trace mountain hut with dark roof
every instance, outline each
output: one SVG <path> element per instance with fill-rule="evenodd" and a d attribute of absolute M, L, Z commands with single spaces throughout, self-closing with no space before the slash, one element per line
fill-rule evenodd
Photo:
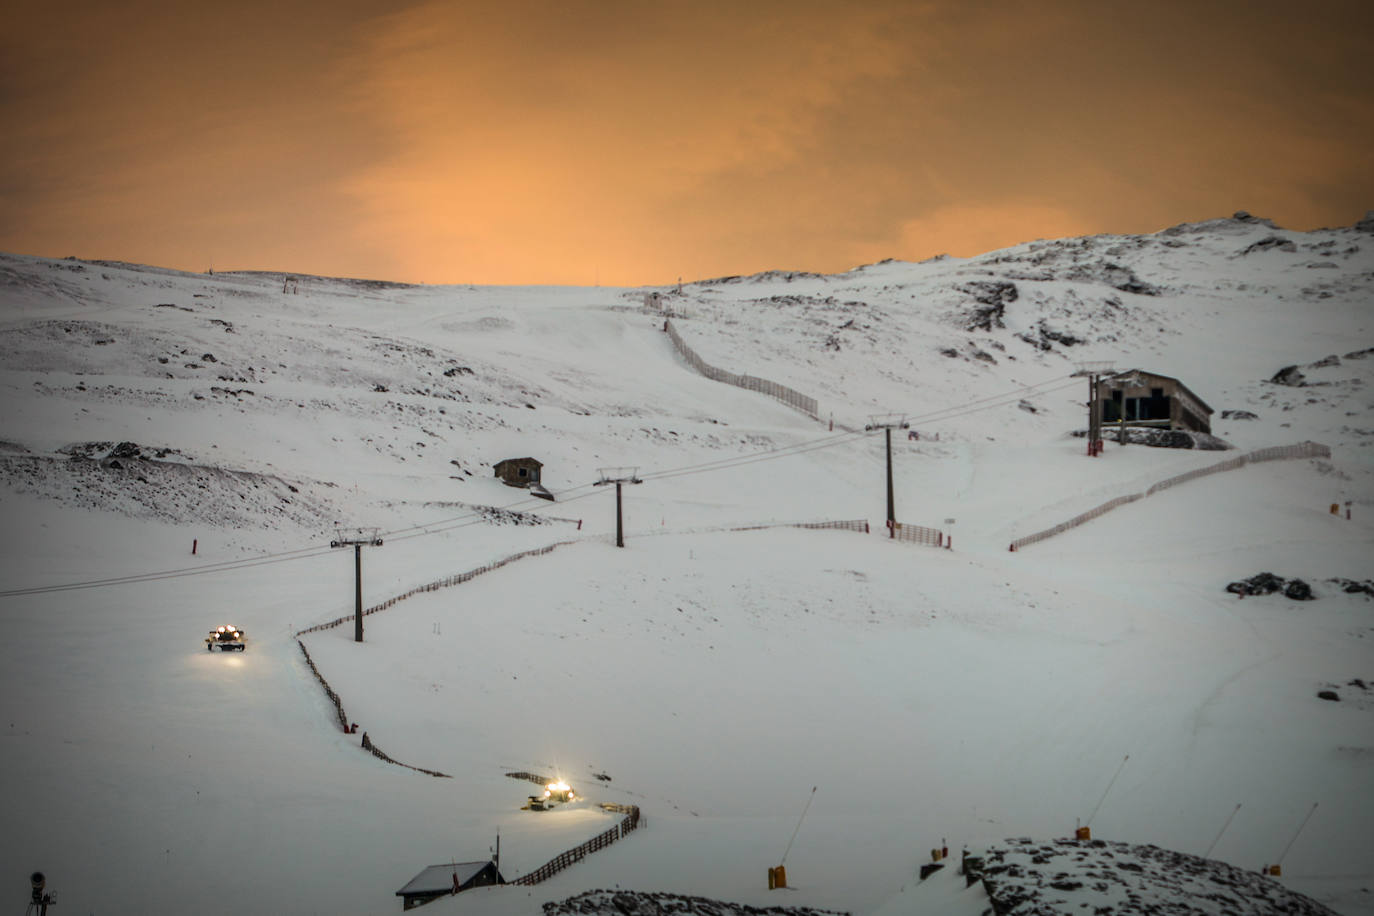
<path fill-rule="evenodd" d="M 1099 380 L 1095 401 L 1100 412 L 1099 418 L 1104 429 L 1120 424 L 1124 418 L 1125 426 L 1183 430 L 1210 434 L 1210 417 L 1214 411 L 1178 379 L 1133 368 Z"/>

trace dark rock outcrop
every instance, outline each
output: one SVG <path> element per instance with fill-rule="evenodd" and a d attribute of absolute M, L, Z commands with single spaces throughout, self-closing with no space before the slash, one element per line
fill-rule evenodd
<path fill-rule="evenodd" d="M 1268 572 L 1262 572 L 1256 575 L 1243 580 L 1235 581 L 1228 584 L 1225 590 L 1229 593 L 1251 596 L 1271 594 L 1283 590 L 1287 580 Z"/>
<path fill-rule="evenodd" d="M 1006 305 L 1016 301 L 1020 297 L 1015 283 L 1000 281 L 973 281 L 960 287 L 961 291 L 971 296 L 978 305 L 969 311 L 965 324 L 967 330 L 980 330 L 987 331 L 1005 326 L 1003 320 Z"/>
<path fill-rule="evenodd" d="M 141 456 L 141 448 L 135 443 L 126 441 L 120 443 L 114 447 L 107 457 L 109 459 L 126 459 L 137 458 Z"/>
<path fill-rule="evenodd" d="M 1306 601 L 1316 599 L 1310 586 L 1302 580 L 1298 579 L 1292 579 L 1284 587 L 1284 596 L 1292 600 Z"/>
<path fill-rule="evenodd" d="M 757 907 L 693 896 L 669 893 L 603 889 L 587 891 L 562 901 L 545 902 L 542 907 L 544 916 L 660 916 L 664 914 L 691 913 L 700 916 L 841 916 L 836 911 L 816 909 L 804 906 L 779 906 Z"/>
<path fill-rule="evenodd" d="M 1148 845 L 1062 839 L 1050 842 L 1010 839 L 988 848 L 980 858 L 966 857 L 965 868 L 970 880 L 982 880 L 992 912 L 998 916 L 1049 916 L 1055 914 L 1167 913 L 1173 916 L 1259 916 L 1280 913 L 1308 916 L 1335 916 L 1332 910 L 1267 876 L 1219 861 Z M 967 867 L 972 860 L 980 863 L 976 873 Z"/>
<path fill-rule="evenodd" d="M 1253 253 L 1277 250 L 1287 252 L 1296 252 L 1296 244 L 1290 240 L 1277 236 L 1269 236 L 1261 240 L 1253 243 L 1239 253 L 1243 256 L 1249 255 Z"/>
<path fill-rule="evenodd" d="M 1328 581 L 1336 585 L 1344 592 L 1348 594 L 1358 594 L 1362 593 L 1369 597 L 1374 597 L 1374 580 L 1356 580 L 1337 577 L 1329 580 Z"/>
<path fill-rule="evenodd" d="M 1141 445 L 1152 447 L 1218 451 L 1232 449 L 1231 445 L 1224 440 L 1210 434 L 1183 430 L 1172 430 L 1148 428 L 1126 427 L 1126 440 L 1128 444 Z M 1103 438 L 1117 441 L 1120 431 L 1106 423 L 1102 432 Z M 1076 430 L 1071 435 L 1081 438 L 1087 435 L 1087 430 Z"/>
<path fill-rule="evenodd" d="M 1305 385 L 1305 377 L 1296 364 L 1281 369 L 1270 378 L 1270 383 L 1294 387 L 1299 387 Z"/>
<path fill-rule="evenodd" d="M 1229 593 L 1245 596 L 1267 595 L 1280 592 L 1291 600 L 1304 601 L 1315 600 L 1316 596 L 1308 583 L 1300 579 L 1287 579 L 1268 572 L 1262 572 L 1247 579 L 1232 582 L 1227 585 L 1225 590 Z"/>

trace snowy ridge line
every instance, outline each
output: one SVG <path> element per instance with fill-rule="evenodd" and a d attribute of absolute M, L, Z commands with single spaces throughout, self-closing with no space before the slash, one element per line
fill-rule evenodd
<path fill-rule="evenodd" d="M 1081 525 L 1118 507 L 1181 484 L 1213 474 L 1242 468 L 1249 464 L 1267 461 L 1318 458 L 1331 458 L 1330 447 L 1318 443 L 1307 441 L 1293 445 L 1270 447 L 1253 451 L 1235 458 L 1159 481 L 1142 492 L 1118 497 L 1053 527 L 1012 541 L 1008 550 L 1013 552 Z"/>
<path fill-rule="evenodd" d="M 627 814 L 619 823 L 575 848 L 565 851 L 538 868 L 508 883 L 513 886 L 528 886 L 537 884 L 580 861 L 588 855 L 607 847 L 637 829 L 641 822 L 640 812 L 637 806 L 615 806 L 612 810 L 627 810 Z"/>
<path fill-rule="evenodd" d="M 684 340 L 669 319 L 665 319 L 664 330 L 668 333 L 680 355 L 700 373 L 711 379 L 768 395 L 805 413 L 813 419 L 819 419 L 818 404 L 816 400 L 779 383 L 751 375 L 741 375 L 712 366 L 704 361 Z"/>
<path fill-rule="evenodd" d="M 297 642 L 311 671 L 324 689 L 327 696 L 334 704 L 342 729 L 346 733 L 351 733 L 347 716 L 339 696 L 332 688 L 317 668 L 304 644 L 298 638 Z M 383 752 L 372 743 L 368 734 L 364 732 L 361 742 L 361 746 L 385 762 L 411 769 L 432 776 L 442 778 L 453 778 L 448 774 L 404 763 L 393 758 Z"/>

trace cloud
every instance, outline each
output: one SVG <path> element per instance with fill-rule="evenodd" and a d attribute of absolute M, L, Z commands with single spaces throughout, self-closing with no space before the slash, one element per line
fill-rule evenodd
<path fill-rule="evenodd" d="M 1374 79 L 1365 59 L 1374 6 L 1334 0 L 1326 17 L 1278 4 L 1160 2 L 1149 10 L 1076 1 L 995 4 L 786 2 L 415 3 L 400 7 L 378 0 L 180 5 L 154 0 L 116 6 L 78 0 L 60 6 L 23 5 L 0 44 L 0 248 L 37 254 L 116 257 L 177 267 L 238 266 L 442 282 L 638 284 L 777 268 L 835 271 L 885 257 L 922 257 L 1069 233 L 1146 231 L 1244 208 L 1298 228 L 1351 222 L 1374 202 L 1374 176 L 1365 163 L 1374 139 Z"/>
<path fill-rule="evenodd" d="M 543 6 L 537 23 L 528 23 L 528 8 L 473 17 L 437 3 L 392 18 L 375 39 L 368 56 L 369 111 L 394 141 L 390 157 L 355 176 L 348 187 L 369 212 L 369 232 L 379 240 L 415 223 L 424 239 L 413 255 L 416 265 L 440 266 L 479 282 L 524 265 L 539 279 L 574 276 L 587 282 L 597 260 L 624 265 L 609 282 L 647 282 L 675 277 L 703 239 L 759 220 L 773 188 L 829 142 L 830 122 L 858 90 L 896 69 L 901 50 L 880 38 L 878 19 L 850 14 L 805 21 L 737 16 L 676 21 L 655 4 L 616 6 L 616 16 L 587 17 L 583 8 Z"/>

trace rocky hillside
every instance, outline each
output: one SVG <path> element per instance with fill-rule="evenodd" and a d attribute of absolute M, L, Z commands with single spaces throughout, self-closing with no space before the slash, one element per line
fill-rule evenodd
<path fill-rule="evenodd" d="M 1283 886 L 1278 880 L 1222 862 L 1151 846 L 1097 840 L 1040 842 L 1017 838 L 987 848 L 979 855 L 966 857 L 962 871 L 968 883 L 980 882 L 996 916 L 1054 916 L 1083 913 L 1107 916 L 1130 914 L 1170 914 L 1174 916 L 1264 916 L 1281 913 L 1297 916 L 1335 916 L 1334 911 Z"/>
<path fill-rule="evenodd" d="M 1231 218 L 1179 225 L 1154 234 L 1037 241 L 972 258 L 874 264 L 833 276 L 780 272 L 703 281 L 663 290 L 645 307 L 645 291 L 436 288 L 247 272 L 198 275 L 125 264 L 0 256 L 1 477 L 11 488 L 43 498 L 133 515 L 222 525 L 314 528 L 356 504 L 340 499 L 341 488 L 381 473 L 449 481 L 441 498 L 479 505 L 498 501 L 501 492 L 462 484 L 490 476 L 490 464 L 536 442 L 560 442 L 554 489 L 593 480 L 598 466 L 692 455 L 707 460 L 783 445 L 773 429 L 749 429 L 671 387 L 630 393 L 634 383 L 681 366 L 656 331 L 665 310 L 689 344 L 712 365 L 782 383 L 819 400 L 821 420 L 854 430 L 872 413 L 903 412 L 916 426 L 968 441 L 1037 442 L 1063 437 L 1083 427 L 1082 383 L 1069 375 L 1086 360 L 1178 376 L 1214 407 L 1213 434 L 1198 447 L 1261 446 L 1313 438 L 1370 466 L 1374 327 L 1360 320 L 1374 296 L 1374 235 L 1367 220 L 1352 228 L 1296 232 L 1241 212 Z M 1013 408 L 982 414 L 978 396 L 1015 390 L 1030 385 Z M 126 467 L 91 443 L 137 442 L 141 453 Z M 298 431 L 291 440 L 264 433 L 285 423 Z"/>
<path fill-rule="evenodd" d="M 543 916 L 670 916 L 674 914 L 694 914 L 698 916 L 843 916 L 835 911 L 801 907 L 779 906 L 757 907 L 677 894 L 614 890 L 592 890 L 558 902 L 548 902 L 543 905 Z"/>

